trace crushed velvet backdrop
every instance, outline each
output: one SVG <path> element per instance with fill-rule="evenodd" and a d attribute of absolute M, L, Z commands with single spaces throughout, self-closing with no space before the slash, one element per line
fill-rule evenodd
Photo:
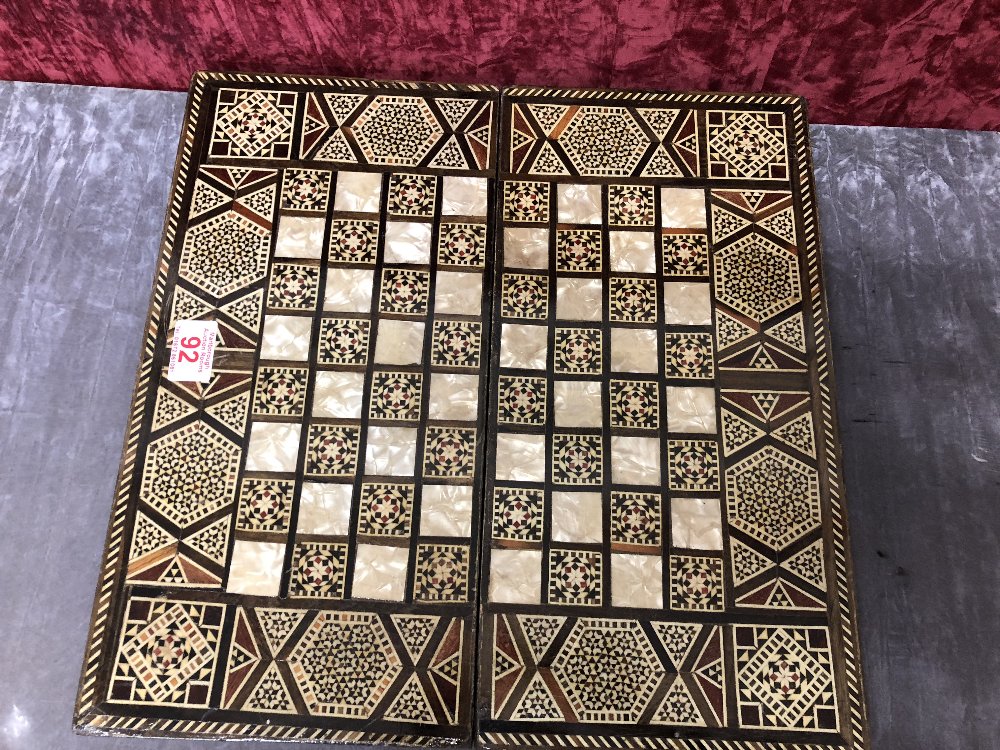
<path fill-rule="evenodd" d="M 1000 99 L 997 80 L 1000 19 L 995 0 L 662 0 L 468 0 L 337 0 L 76 0 L 11 0 L 0 12 L 0 78 L 132 87 L 183 89 L 196 69 L 314 73 L 369 77 L 569 86 L 630 87 L 794 92 L 809 98 L 813 122 L 993 129 L 1000 127 Z"/>

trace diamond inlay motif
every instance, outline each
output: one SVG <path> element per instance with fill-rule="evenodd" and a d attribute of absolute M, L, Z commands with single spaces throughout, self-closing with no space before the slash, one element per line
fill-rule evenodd
<path fill-rule="evenodd" d="M 731 122 L 717 137 L 715 141 L 720 153 L 732 164 L 738 167 L 741 172 L 748 175 L 756 172 L 766 161 L 783 147 L 781 141 L 767 129 L 752 114 L 744 114 Z"/>
<path fill-rule="evenodd" d="M 205 706 L 208 701 L 208 692 L 217 656 L 222 607 L 194 602 L 170 602 L 136 599 L 130 605 L 118 654 L 117 665 L 109 696 L 112 701 L 147 702 L 174 705 Z"/>
<path fill-rule="evenodd" d="M 741 627 L 736 632 L 741 711 L 744 725 L 750 726 L 828 730 L 836 729 L 837 722 L 832 675 L 830 671 L 828 637 L 824 628 L 759 628 Z"/>

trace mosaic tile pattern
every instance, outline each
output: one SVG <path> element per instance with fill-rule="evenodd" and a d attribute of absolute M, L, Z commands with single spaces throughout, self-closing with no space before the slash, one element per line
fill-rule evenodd
<path fill-rule="evenodd" d="M 827 339 L 801 100 L 779 97 L 511 90 L 503 101 L 492 88 L 199 73 L 193 87 L 76 712 L 80 731 L 441 746 L 470 743 L 492 748 L 555 746 L 650 748 L 863 747 L 865 727 L 827 361 Z M 213 320 L 220 335 L 212 378 L 204 384 L 166 379 L 171 333 L 179 320 Z"/>
<path fill-rule="evenodd" d="M 92 729 L 194 735 L 221 733 L 201 720 L 209 712 L 225 712 L 225 735 L 436 745 L 464 743 L 472 737 L 472 690 L 485 401 L 484 280 L 492 237 L 489 218 L 498 95 L 487 87 L 402 87 L 364 82 L 298 81 L 277 88 L 246 77 L 199 77 L 183 143 L 193 145 L 178 176 L 135 416 L 137 420 L 122 476 L 125 568 L 103 584 L 121 607 L 98 609 L 93 638 L 111 654 L 82 684 L 78 723 Z M 165 376 L 173 325 L 183 319 L 216 320 L 221 338 L 209 383 L 170 382 Z M 150 409 L 138 406 L 149 392 Z"/>
<path fill-rule="evenodd" d="M 502 130 L 510 134 L 502 156 L 493 336 L 499 368 L 491 374 L 496 436 L 487 470 L 488 541 L 484 549 L 478 737 L 489 748 L 540 746 L 671 748 L 784 746 L 862 747 L 864 727 L 850 591 L 843 589 L 846 554 L 833 439 L 826 388 L 826 344 L 816 272 L 818 260 L 800 103 L 794 100 L 681 103 L 681 97 L 516 89 L 505 95 Z"/>

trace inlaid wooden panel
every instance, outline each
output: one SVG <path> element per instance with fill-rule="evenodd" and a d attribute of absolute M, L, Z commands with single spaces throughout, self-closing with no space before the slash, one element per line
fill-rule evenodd
<path fill-rule="evenodd" d="M 479 739 L 486 747 L 707 747 L 864 746 L 864 719 L 831 396 L 828 351 L 803 103 L 794 98 L 525 89 L 507 89 L 503 103 L 491 383 L 493 441 L 488 448 L 479 685 Z"/>
<path fill-rule="evenodd" d="M 112 524 L 75 722 L 85 731 L 312 739 L 429 745 L 463 743 L 472 737 L 481 469 L 485 447 L 487 294 L 491 276 L 491 221 L 498 95 L 492 88 L 202 74 L 193 81 Z M 209 382 L 174 382 L 166 377 L 174 328 L 180 320 L 215 321 L 220 337 Z"/>
<path fill-rule="evenodd" d="M 422 745 L 691 747 L 863 747 L 865 729 L 816 225 L 802 100 L 777 96 L 517 89 L 288 77 L 200 74 L 193 81 L 80 690 L 75 724 L 81 731 Z M 202 383 L 167 378 L 174 333 L 181 321 L 212 322 L 219 336 L 210 380 Z"/>

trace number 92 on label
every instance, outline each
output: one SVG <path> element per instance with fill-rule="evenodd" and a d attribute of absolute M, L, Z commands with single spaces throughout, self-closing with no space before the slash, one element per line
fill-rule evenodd
<path fill-rule="evenodd" d="M 181 320 L 176 323 L 170 349 L 170 357 L 167 378 L 172 381 L 188 382 L 192 381 L 205 383 L 211 380 L 214 355 L 218 336 L 218 324 L 214 321 Z"/>

